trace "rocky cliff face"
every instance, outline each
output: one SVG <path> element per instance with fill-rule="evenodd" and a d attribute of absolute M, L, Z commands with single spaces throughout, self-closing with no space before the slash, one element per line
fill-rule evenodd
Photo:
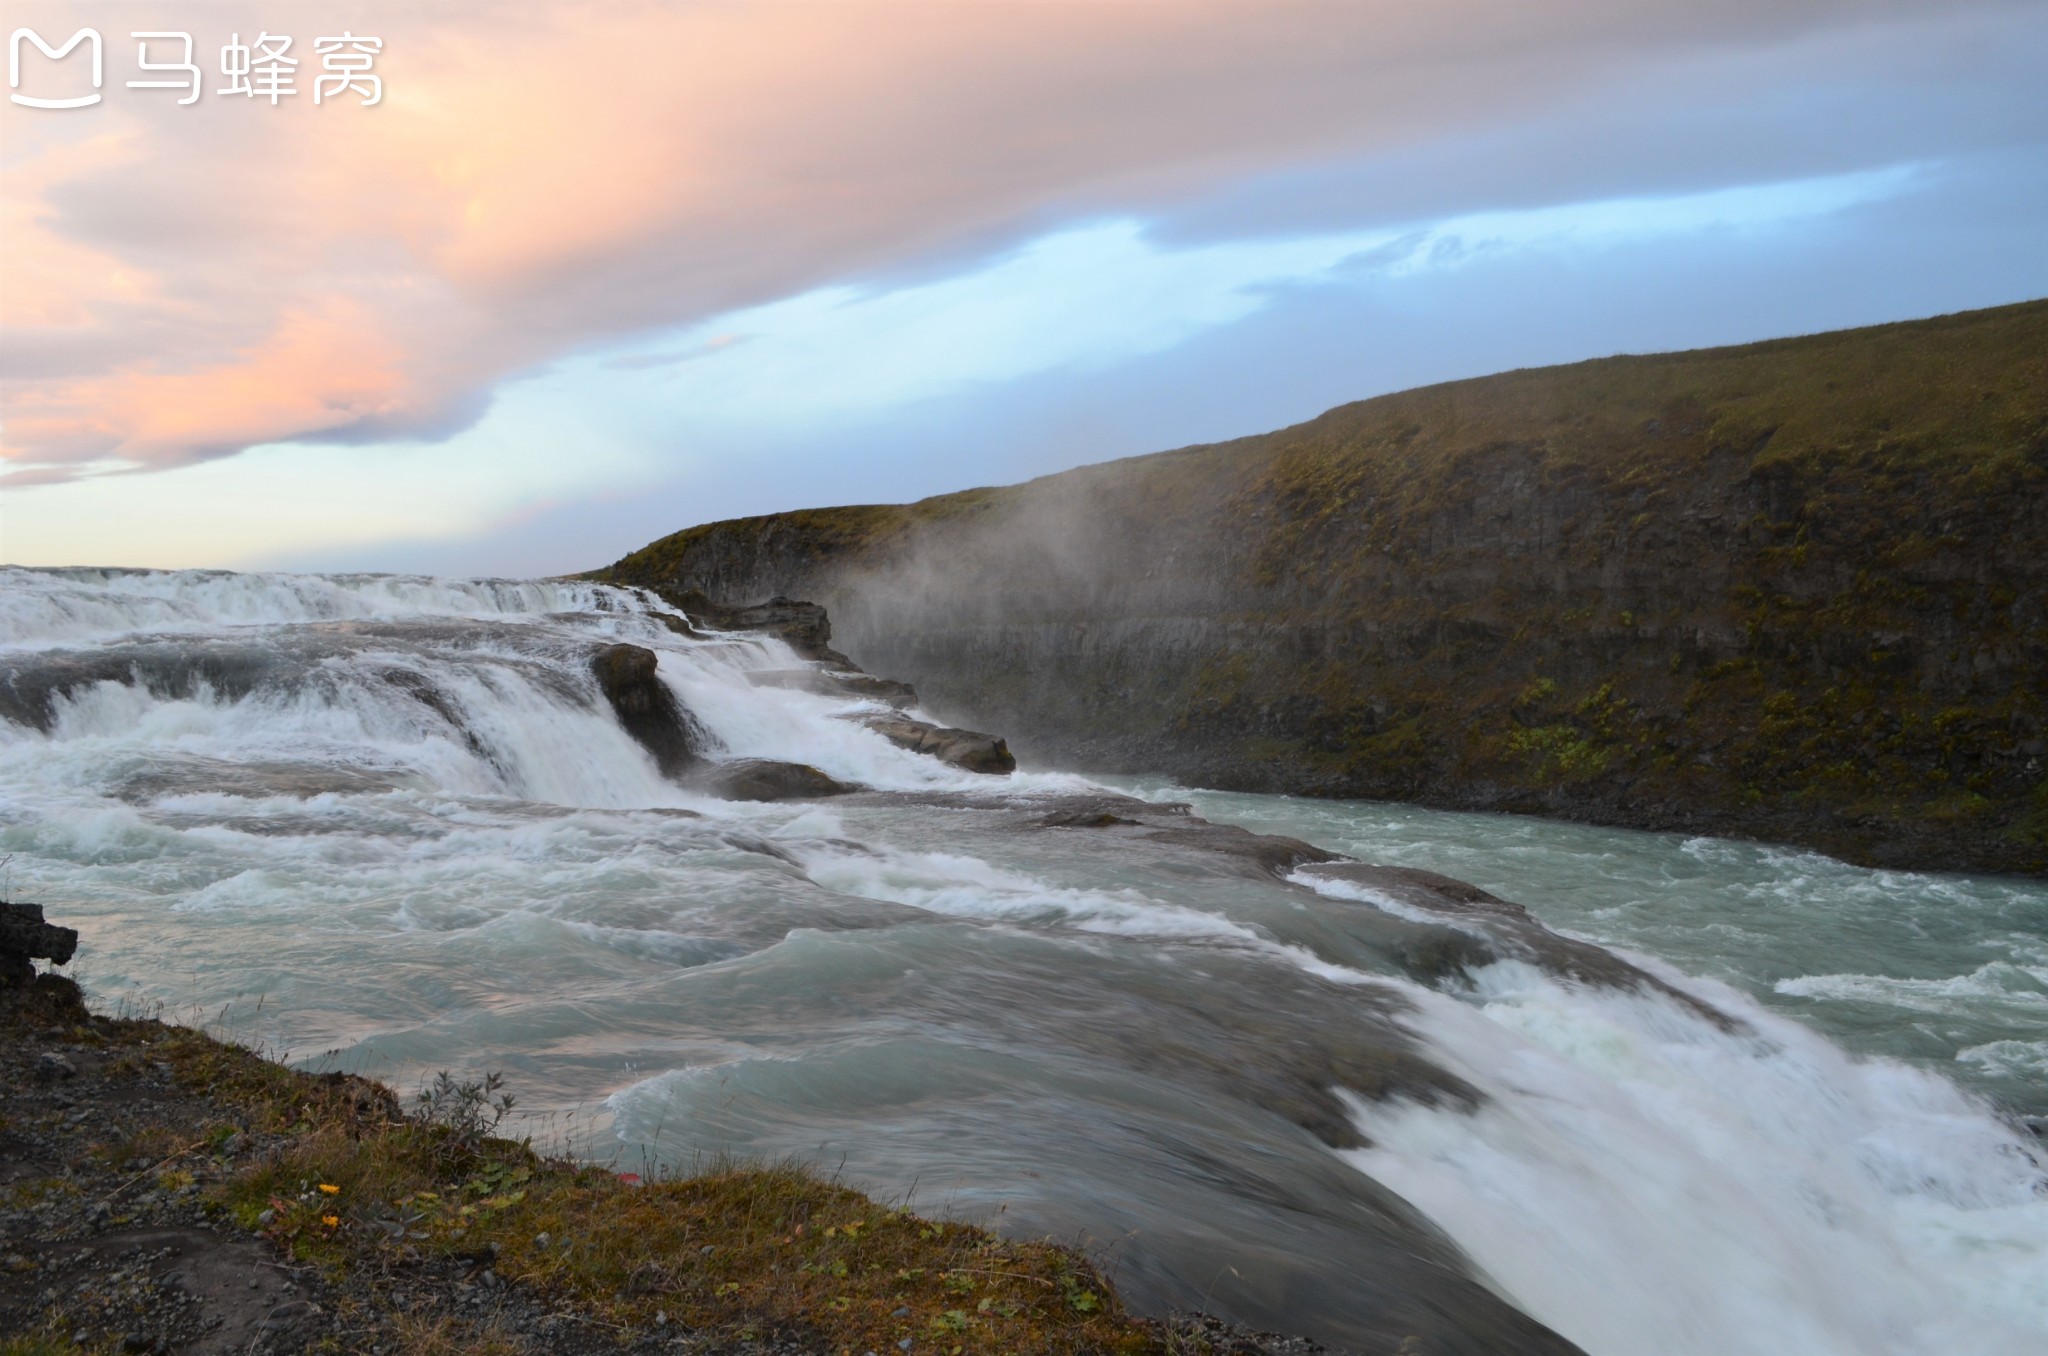
<path fill-rule="evenodd" d="M 838 644 L 868 669 L 912 681 L 934 711 L 1005 732 L 1025 761 L 1168 773 L 1209 785 L 1525 812 L 1806 843 L 1868 862 L 2031 872 L 2048 867 L 2048 302 L 1954 317 L 1700 353 L 1614 359 L 1462 382 L 1346 406 L 1279 433 L 1086 468 L 1024 485 L 894 505 L 803 511 L 692 528 L 624 558 L 603 577 L 739 603 L 785 594 L 826 604 Z"/>

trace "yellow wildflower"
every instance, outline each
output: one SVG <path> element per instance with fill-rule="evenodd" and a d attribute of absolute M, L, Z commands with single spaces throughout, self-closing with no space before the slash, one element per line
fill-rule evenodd
<path fill-rule="evenodd" d="M 329 1195 L 338 1195 L 342 1189 L 337 1185 L 323 1183 L 318 1185 L 318 1189 L 321 1193 Z"/>
<path fill-rule="evenodd" d="M 338 1227 L 340 1222 L 338 1216 L 333 1214 L 328 1214 L 321 1217 L 322 1223 L 330 1228 Z"/>

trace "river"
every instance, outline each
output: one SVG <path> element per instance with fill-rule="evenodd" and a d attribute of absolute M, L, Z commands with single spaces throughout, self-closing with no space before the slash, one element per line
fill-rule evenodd
<path fill-rule="evenodd" d="M 359 1069 L 409 1092 L 436 1069 L 504 1071 L 537 1143 L 637 1170 L 686 1169 L 724 1155 L 801 1157 L 883 1198 L 1088 1244 L 1137 1307 L 1191 1306 L 1367 1349 L 1420 1335 L 1424 1351 L 1915 1356 L 2048 1350 L 2048 1157 L 2025 1119 L 2048 1114 L 2048 886 L 2033 881 L 1863 870 L 1795 849 L 1379 804 L 1242 795 L 1033 769 L 991 779 L 898 748 L 854 722 L 860 701 L 752 681 L 803 662 L 762 635 L 679 636 L 647 596 L 578 582 L 0 568 L 0 852 L 13 853 L 8 888 L 84 934 L 75 972 L 101 1006 L 204 1023 L 311 1067 Z M 798 760 L 872 791 L 798 803 L 725 802 L 664 780 L 599 696 L 589 656 L 615 641 L 645 646 L 715 756 Z M 1291 858 L 1229 826 L 1469 882 L 1525 907 L 1563 941 L 1496 908 Z M 1448 935 L 1480 946 L 1459 965 L 1417 963 Z"/>

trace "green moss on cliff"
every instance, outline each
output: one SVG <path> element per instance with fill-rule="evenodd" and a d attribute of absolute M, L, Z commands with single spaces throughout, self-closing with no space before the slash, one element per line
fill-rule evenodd
<path fill-rule="evenodd" d="M 814 561 L 854 558 L 926 525 L 969 518 L 1000 503 L 1001 490 L 976 489 L 904 505 L 867 505 L 800 510 L 701 525 L 661 538 L 604 569 L 590 572 L 586 577 L 625 584 L 665 582 L 685 573 L 694 551 L 720 536 L 744 541 L 768 532 L 801 544 L 801 549 Z"/>

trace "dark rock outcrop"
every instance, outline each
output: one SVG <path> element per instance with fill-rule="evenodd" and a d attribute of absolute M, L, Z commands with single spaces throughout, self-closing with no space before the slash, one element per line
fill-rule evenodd
<path fill-rule="evenodd" d="M 646 648 L 628 644 L 612 644 L 601 649 L 590 661 L 594 676 L 623 728 L 653 755 L 663 775 L 674 778 L 688 771 L 698 760 L 700 742 L 691 719 L 659 677 L 657 655 Z"/>
<path fill-rule="evenodd" d="M 763 759 L 735 759 L 709 764 L 689 779 L 689 784 L 724 799 L 765 802 L 843 795 L 862 790 L 859 786 L 839 781 L 811 765 Z"/>
<path fill-rule="evenodd" d="M 1005 776 L 1015 770 L 1017 764 L 1004 739 L 968 730 L 944 727 L 898 715 L 878 716 L 862 717 L 859 722 L 899 747 L 934 757 L 970 772 Z"/>
<path fill-rule="evenodd" d="M 907 504 L 809 510 L 693 527 L 622 559 L 600 578 L 729 600 L 798 595 L 829 606 L 840 642 L 867 667 L 915 682 L 925 708 L 952 722 L 1003 730 L 1028 758 L 1086 770 L 1161 772 L 1219 788 L 1388 799 L 1800 843 L 1877 865 L 2048 873 L 2048 436 L 2048 301 L 1964 315 L 1720 350 L 1611 359 L 1448 384 L 1341 407 L 1293 429 Z"/>
<path fill-rule="evenodd" d="M 1440 976 L 1469 973 L 1472 968 L 1510 957 L 1525 960 L 1560 978 L 1592 987 L 1654 992 L 1686 1007 L 1724 1031 L 1737 1034 L 1749 1030 L 1742 1022 L 1674 987 L 1598 945 L 1566 937 L 1547 928 L 1520 905 L 1499 898 L 1471 884 L 1423 870 L 1326 859 L 1300 868 L 1302 876 L 1345 882 L 1420 913 L 1441 918 L 1470 939 L 1462 943 L 1440 935 L 1407 958 L 1412 971 L 1433 971 Z"/>
<path fill-rule="evenodd" d="M 699 589 L 669 589 L 655 585 L 652 591 L 700 625 L 723 631 L 759 631 L 782 639 L 803 658 L 851 669 L 855 667 L 847 657 L 830 647 L 831 625 L 827 611 L 822 605 L 778 595 L 762 603 L 734 606 L 716 602 Z"/>
<path fill-rule="evenodd" d="M 1041 828 L 1131 829 L 1146 841 L 1201 852 L 1234 862 L 1245 875 L 1281 879 L 1304 865 L 1342 861 L 1339 855 L 1290 836 L 1258 833 L 1236 825 L 1213 822 L 1193 814 L 1191 805 L 1182 802 L 1154 803 L 1112 792 L 1063 797 L 1057 808 L 1044 813 L 1035 823 Z"/>
<path fill-rule="evenodd" d="M 831 627 L 826 610 L 819 604 L 778 596 L 758 605 L 730 607 L 712 603 L 699 592 L 656 590 L 663 599 L 714 630 L 760 631 L 777 636 L 819 667 L 753 671 L 748 676 L 751 683 L 874 701 L 901 709 L 916 703 L 912 685 L 868 674 L 829 646 Z M 666 775 L 677 776 L 697 761 L 701 742 L 690 720 L 658 680 L 654 652 L 632 645 L 611 645 L 592 662 L 602 688 L 629 732 L 656 755 Z M 722 763 L 697 771 L 689 780 L 731 800 L 776 800 L 844 794 L 861 788 L 837 781 L 809 765 L 753 759 Z M 855 717 L 896 744 L 976 773 L 1008 774 L 1017 764 L 1004 739 L 968 730 L 942 727 L 899 714 Z M 673 629 L 692 634 L 689 627 L 670 620 Z"/>
<path fill-rule="evenodd" d="M 916 690 L 909 684 L 852 670 L 817 668 L 750 671 L 746 676 L 751 685 L 790 689 L 837 697 L 853 697 L 880 702 L 900 709 L 916 705 Z"/>
<path fill-rule="evenodd" d="M 40 904 L 0 902 L 0 988 L 26 988 L 37 980 L 33 960 L 44 959 L 56 965 L 68 964 L 75 953 L 78 941 L 78 931 L 46 923 Z"/>

